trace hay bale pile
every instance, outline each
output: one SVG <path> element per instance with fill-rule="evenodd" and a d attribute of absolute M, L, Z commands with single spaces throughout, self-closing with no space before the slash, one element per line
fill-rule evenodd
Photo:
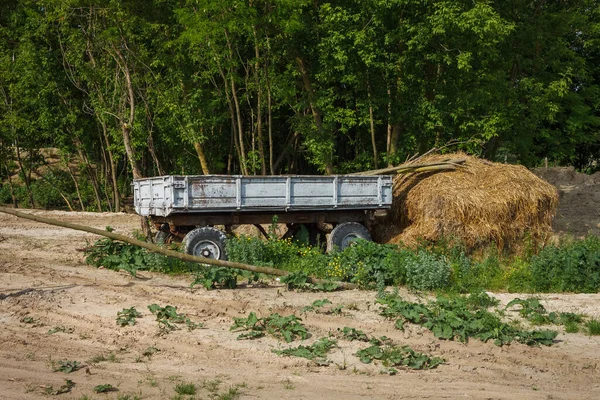
<path fill-rule="evenodd" d="M 422 162 L 430 162 L 463 157 L 467 159 L 464 167 L 451 171 L 397 175 L 394 182 L 394 200 L 390 222 L 378 232 L 379 240 L 394 243 L 402 242 L 414 246 L 419 240 L 438 241 L 442 239 L 461 242 L 470 249 L 477 249 L 491 244 L 503 249 L 516 249 L 527 234 L 536 243 L 543 243 L 552 232 L 551 223 L 558 204 L 558 196 L 555 188 L 522 166 L 493 163 L 463 154 L 430 155 Z"/>

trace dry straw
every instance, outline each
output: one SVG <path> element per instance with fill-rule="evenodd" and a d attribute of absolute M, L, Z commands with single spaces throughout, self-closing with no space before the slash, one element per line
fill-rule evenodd
<path fill-rule="evenodd" d="M 522 166 L 493 163 L 463 154 L 446 154 L 427 156 L 422 162 L 432 162 L 450 158 L 467 158 L 464 166 L 453 171 L 408 174 L 396 176 L 394 183 L 394 198 L 391 221 L 379 231 L 380 239 L 393 243 L 403 242 L 414 246 L 419 240 L 436 241 L 442 239 L 460 241 L 470 249 L 477 249 L 494 243 L 501 249 L 517 249 L 527 234 L 537 244 L 543 243 L 552 232 L 551 223 L 557 207 L 558 199 L 557 191 L 553 186 L 539 178 Z"/>

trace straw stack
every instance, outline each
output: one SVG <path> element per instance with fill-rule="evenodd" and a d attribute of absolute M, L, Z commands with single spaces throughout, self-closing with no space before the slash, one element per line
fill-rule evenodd
<path fill-rule="evenodd" d="M 535 243 L 543 243 L 552 233 L 551 223 L 558 204 L 558 196 L 555 188 L 522 166 L 493 163 L 463 154 L 428 155 L 422 162 L 431 162 L 451 158 L 467 158 L 464 167 L 451 171 L 397 175 L 394 182 L 394 199 L 391 220 L 376 232 L 380 240 L 393 243 L 403 242 L 414 246 L 419 240 L 436 241 L 443 239 L 462 243 L 472 250 L 493 244 L 502 249 L 514 249 L 519 247 L 525 237 L 529 236 Z"/>

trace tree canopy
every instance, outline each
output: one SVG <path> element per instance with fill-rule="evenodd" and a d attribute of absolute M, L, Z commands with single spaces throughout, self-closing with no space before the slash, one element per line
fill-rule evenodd
<path fill-rule="evenodd" d="M 0 193 L 0 201 L 16 201 L 20 189 L 28 205 L 46 204 L 35 185 L 47 185 L 60 195 L 55 202 L 82 209 L 119 210 L 132 178 L 165 174 L 320 174 L 347 173 L 395 164 L 414 154 L 455 140 L 456 148 L 494 160 L 536 165 L 545 158 L 554 165 L 573 165 L 582 170 L 594 168 L 600 156 L 600 3 L 596 0 L 473 1 L 453 0 L 216 0 L 4 0 L 0 5 L 0 179 L 6 183 Z M 43 148 L 57 149 L 63 167 L 51 169 L 45 161 Z"/>

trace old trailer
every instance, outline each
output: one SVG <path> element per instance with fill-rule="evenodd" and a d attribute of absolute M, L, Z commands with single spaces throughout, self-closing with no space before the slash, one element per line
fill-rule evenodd
<path fill-rule="evenodd" d="M 157 240 L 166 242 L 182 240 L 188 254 L 220 259 L 227 259 L 225 248 L 226 232 L 231 232 L 232 225 L 253 224 L 266 236 L 266 232 L 261 225 L 276 221 L 287 225 L 288 229 L 284 237 L 294 236 L 302 226 L 306 228 L 312 241 L 327 237 L 327 249 L 344 248 L 357 238 L 371 240 L 370 230 L 376 218 L 386 215 L 392 204 L 392 177 L 387 175 L 373 176 L 340 175 L 328 176 L 249 176 L 209 175 L 187 176 L 169 175 L 134 180 L 133 186 L 135 211 L 140 215 L 150 217 L 158 231 Z M 223 226 L 225 231 L 220 230 L 215 226 Z"/>

